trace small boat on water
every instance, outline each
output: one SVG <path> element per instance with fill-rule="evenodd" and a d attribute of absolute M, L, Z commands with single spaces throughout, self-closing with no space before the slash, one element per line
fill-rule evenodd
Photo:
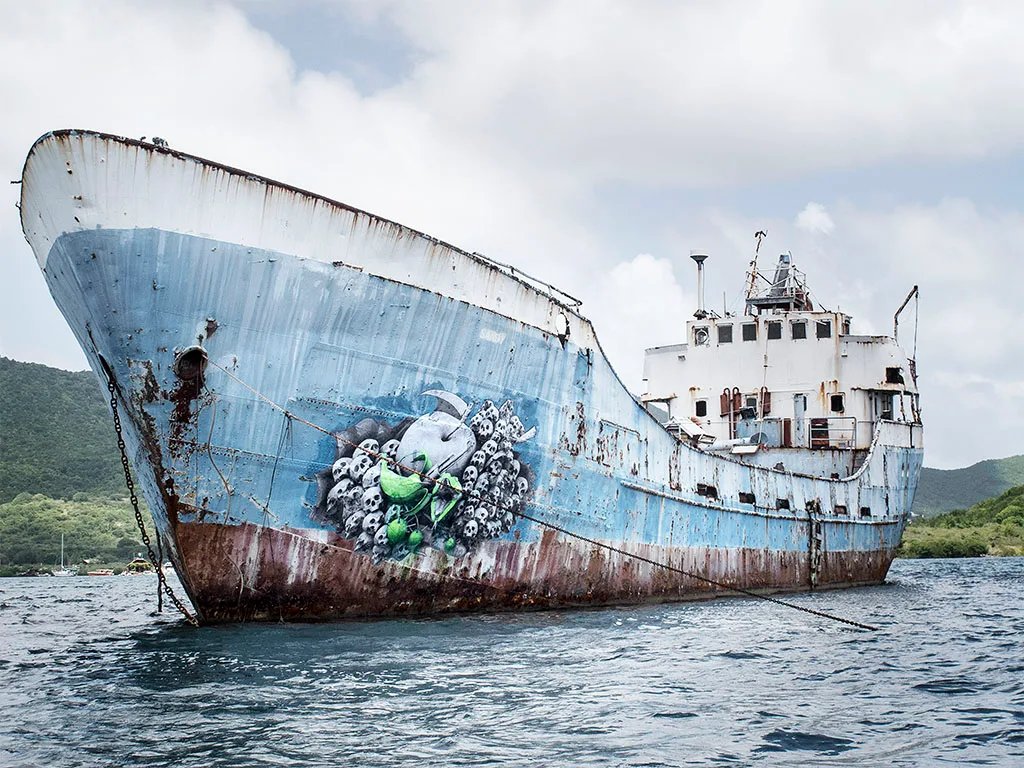
<path fill-rule="evenodd" d="M 54 576 L 61 577 L 75 576 L 78 575 L 78 570 L 69 568 L 65 563 L 64 554 L 64 534 L 61 534 L 60 563 L 60 567 L 52 572 Z"/>
<path fill-rule="evenodd" d="M 133 576 L 145 574 L 155 573 L 155 569 L 151 563 L 143 557 L 139 555 L 127 564 L 121 575 L 126 576 Z"/>
<path fill-rule="evenodd" d="M 577 299 L 516 269 L 344 204 L 153 143 L 86 131 L 60 131 L 40 137 L 29 153 L 22 175 L 21 222 L 49 288 L 97 375 L 112 390 L 142 490 L 182 583 L 202 621 L 331 619 L 701 599 L 739 589 L 768 593 L 877 584 L 884 579 L 908 518 L 922 461 L 922 428 L 914 362 L 893 337 L 854 335 L 849 315 L 814 305 L 804 275 L 785 254 L 766 276 L 752 263 L 743 315 L 715 314 L 700 304 L 675 345 L 647 350 L 645 394 L 633 394 L 619 381 Z"/>
<path fill-rule="evenodd" d="M 95 569 L 87 572 L 86 576 L 113 576 L 114 574 L 113 569 Z"/>

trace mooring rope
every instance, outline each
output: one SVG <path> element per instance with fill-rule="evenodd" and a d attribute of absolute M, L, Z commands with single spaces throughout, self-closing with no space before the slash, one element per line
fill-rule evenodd
<path fill-rule="evenodd" d="M 878 627 L 796 604 L 754 591 L 722 582 L 627 550 L 574 532 L 550 522 L 484 499 L 473 491 L 462 491 L 470 498 L 492 504 L 503 511 L 558 533 L 620 555 L 726 590 L 867 631 L 877 631 Z M 289 418 L 355 448 L 360 446 L 331 431 L 292 413 L 266 396 L 225 368 L 208 358 L 208 363 L 219 370 L 260 399 Z M 436 484 L 440 481 L 428 476 L 414 468 L 402 465 L 377 452 L 369 451 L 363 448 L 364 452 L 377 459 L 383 459 L 424 480 Z"/>

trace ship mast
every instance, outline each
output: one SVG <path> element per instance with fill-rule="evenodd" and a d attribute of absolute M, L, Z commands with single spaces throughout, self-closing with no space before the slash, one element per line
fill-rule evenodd
<path fill-rule="evenodd" d="M 759 275 L 757 267 L 760 246 L 762 241 L 767 235 L 767 230 L 758 230 L 754 235 L 756 242 L 755 251 L 753 259 L 750 263 L 750 269 L 748 273 L 749 280 L 746 293 L 746 305 L 745 312 L 750 313 L 750 299 L 757 294 L 756 281 Z"/>

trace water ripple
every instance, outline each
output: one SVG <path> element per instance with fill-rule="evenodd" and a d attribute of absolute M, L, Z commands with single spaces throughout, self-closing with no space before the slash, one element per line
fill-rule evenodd
<path fill-rule="evenodd" d="M 652 766 L 1024 764 L 1024 683 L 1019 648 L 1024 609 L 1016 593 L 1024 578 L 1024 558 L 896 562 L 888 584 L 877 588 L 794 596 L 794 602 L 882 626 L 875 634 L 857 632 L 757 601 L 743 600 L 623 609 L 323 625 L 264 625 L 188 628 L 170 614 L 153 614 L 153 585 L 142 579 L 0 579 L 0 765 L 299 766 L 442 764 L 446 766 L 532 765 Z"/>

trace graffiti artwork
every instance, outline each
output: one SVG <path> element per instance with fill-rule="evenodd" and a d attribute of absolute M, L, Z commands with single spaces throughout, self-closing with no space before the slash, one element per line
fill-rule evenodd
<path fill-rule="evenodd" d="M 515 447 L 534 436 L 536 428 L 526 429 L 509 400 L 499 407 L 487 399 L 470 418 L 472 407 L 457 395 L 439 389 L 422 393 L 437 398 L 434 412 L 392 426 L 369 417 L 338 433 L 335 463 L 318 474 L 319 499 L 311 517 L 317 522 L 331 527 L 345 538 L 354 541 L 354 550 L 369 554 L 377 564 L 387 559 L 401 560 L 425 547 L 437 548 L 457 558 L 469 553 L 478 543 L 499 537 L 511 531 L 533 485 L 533 475 Z"/>

